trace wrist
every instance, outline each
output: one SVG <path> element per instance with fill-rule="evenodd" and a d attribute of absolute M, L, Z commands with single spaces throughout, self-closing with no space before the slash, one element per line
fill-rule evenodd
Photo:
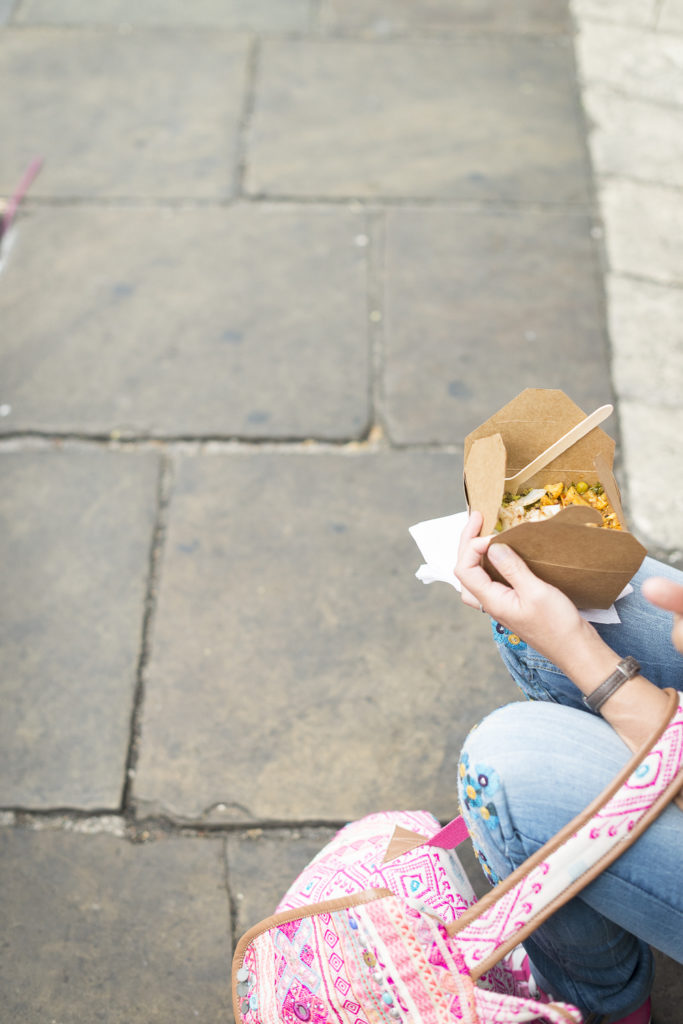
<path fill-rule="evenodd" d="M 667 699 L 665 693 L 641 675 L 636 675 L 623 683 L 601 706 L 599 713 L 616 731 L 632 750 L 638 749 L 664 715 Z M 582 619 L 582 625 L 570 636 L 563 665 L 558 665 L 584 696 L 591 694 L 614 672 L 622 657 L 605 643 L 591 624 Z"/>
<path fill-rule="evenodd" d="M 562 653 L 556 663 L 561 670 L 577 687 L 583 695 L 589 695 L 615 670 L 621 658 L 599 635 L 590 623 L 581 618 L 577 627 L 568 637 Z"/>

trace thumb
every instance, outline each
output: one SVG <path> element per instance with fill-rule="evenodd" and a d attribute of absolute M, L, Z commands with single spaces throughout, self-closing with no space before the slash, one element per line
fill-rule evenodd
<path fill-rule="evenodd" d="M 489 546 L 487 554 L 491 562 L 504 578 L 514 587 L 536 578 L 521 558 L 512 548 L 505 544 L 496 543 Z"/>

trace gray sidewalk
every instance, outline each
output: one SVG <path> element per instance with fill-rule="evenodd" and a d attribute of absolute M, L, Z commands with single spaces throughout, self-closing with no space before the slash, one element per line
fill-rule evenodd
<path fill-rule="evenodd" d="M 492 707 L 519 696 L 498 658 L 484 618 L 465 609 L 446 586 L 423 587 L 412 575 L 422 559 L 406 531 L 413 522 L 463 509 L 462 448 L 464 435 L 525 386 L 561 387 L 586 410 L 614 400 L 619 476 L 634 530 L 655 554 L 682 566 L 680 447 L 683 385 L 680 119 L 683 96 L 683 9 L 676 2 L 555 4 L 388 0 L 0 0 L 0 196 L 8 198 L 34 155 L 45 161 L 3 246 L 0 268 L 0 603 L 0 909 L 7 926 L 0 968 L 0 1019 L 25 1024 L 218 1022 L 231 1019 L 229 973 L 234 938 L 272 909 L 293 877 L 341 822 L 384 807 L 425 807 L 444 820 L 455 814 L 455 767 L 465 733 Z M 680 1024 L 681 968 L 660 956 L 655 996 L 659 1024 Z"/>

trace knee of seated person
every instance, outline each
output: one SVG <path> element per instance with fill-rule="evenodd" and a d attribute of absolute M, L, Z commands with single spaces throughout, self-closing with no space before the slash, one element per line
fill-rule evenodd
<path fill-rule="evenodd" d="M 532 789 L 538 792 L 547 773 L 539 771 L 539 756 L 542 762 L 560 727 L 566 728 L 565 722 L 567 710 L 558 705 L 541 702 L 516 702 L 496 709 L 470 731 L 459 758 L 458 779 L 460 802 L 466 817 L 469 812 L 478 813 L 492 801 L 498 807 L 505 810 L 504 818 L 509 817 L 508 811 L 518 803 L 517 797 Z M 507 831 L 505 822 L 501 822 L 503 831 Z"/>
<path fill-rule="evenodd" d="M 526 706 L 519 703 L 512 703 L 500 707 L 491 712 L 479 723 L 472 728 L 465 741 L 462 753 L 471 756 L 484 756 L 493 757 L 495 753 L 504 749 L 511 734 L 511 729 L 517 728 L 520 707 Z"/>

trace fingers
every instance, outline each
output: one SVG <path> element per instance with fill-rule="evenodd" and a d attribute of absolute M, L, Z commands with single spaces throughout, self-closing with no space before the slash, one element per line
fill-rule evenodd
<path fill-rule="evenodd" d="M 661 577 L 652 577 L 645 581 L 642 587 L 643 594 L 652 603 L 666 611 L 673 612 L 674 619 L 671 637 L 674 645 L 683 655 L 683 586 Z"/>
<path fill-rule="evenodd" d="M 647 599 L 656 606 L 679 615 L 683 615 L 683 586 L 662 577 L 651 577 L 643 583 L 642 592 Z"/>
<path fill-rule="evenodd" d="M 478 537 L 483 519 L 480 513 L 476 512 L 471 515 L 462 534 L 457 563 L 453 572 L 462 586 L 461 597 L 464 603 L 471 607 L 479 608 L 481 603 L 480 596 L 482 589 L 491 583 L 490 578 L 481 565 L 481 560 L 490 543 L 491 537 Z"/>
<path fill-rule="evenodd" d="M 518 554 L 506 544 L 491 544 L 488 550 L 488 559 L 513 588 L 521 585 L 534 583 L 537 579 Z"/>
<path fill-rule="evenodd" d="M 483 524 L 483 514 L 477 510 L 471 510 L 465 527 L 462 534 L 463 538 L 470 539 L 478 535 Z"/>
<path fill-rule="evenodd" d="M 462 602 L 470 607 L 478 609 L 481 607 L 481 603 L 470 591 L 463 587 L 461 593 Z"/>

